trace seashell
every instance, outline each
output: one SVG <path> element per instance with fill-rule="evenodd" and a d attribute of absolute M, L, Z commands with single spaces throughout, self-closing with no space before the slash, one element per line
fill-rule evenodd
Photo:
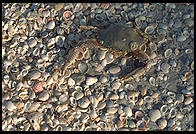
<path fill-rule="evenodd" d="M 177 95 L 173 92 L 169 92 L 171 91 L 167 92 L 167 96 L 168 95 L 173 98 L 177 97 L 175 96 Z"/>
<path fill-rule="evenodd" d="M 171 56 L 172 52 L 172 48 L 171 50 L 170 48 L 168 49 L 164 52 L 164 56 L 167 58 Z"/>
<path fill-rule="evenodd" d="M 88 107 L 90 103 L 89 99 L 85 97 L 86 98 L 83 98 L 78 101 L 78 105 L 82 108 L 87 108 Z"/>
<path fill-rule="evenodd" d="M 77 3 L 74 9 L 75 12 L 78 12 L 82 10 L 83 9 L 83 5 L 81 3 Z"/>
<path fill-rule="evenodd" d="M 28 74 L 29 71 L 26 69 L 22 69 L 22 71 L 20 73 L 21 76 L 24 77 Z"/>
<path fill-rule="evenodd" d="M 186 36 L 182 35 L 179 36 L 178 35 L 176 40 L 180 42 L 182 42 L 186 40 L 187 39 Z"/>
<path fill-rule="evenodd" d="M 12 67 L 10 71 L 13 73 L 17 73 L 19 70 L 19 68 L 14 67 L 13 69 Z"/>
<path fill-rule="evenodd" d="M 177 113 L 177 109 L 174 107 L 170 109 L 169 113 L 168 117 L 169 115 L 169 118 L 174 118 L 175 117 Z"/>
<path fill-rule="evenodd" d="M 49 95 L 47 91 L 43 91 L 43 92 L 39 94 L 38 98 L 40 101 L 44 101 L 48 100 L 50 96 Z"/>
<path fill-rule="evenodd" d="M 75 80 L 71 78 L 69 78 L 68 81 L 68 85 L 71 86 L 75 85 Z"/>
<path fill-rule="evenodd" d="M 62 131 L 63 129 L 64 128 L 60 125 L 59 125 L 53 130 L 58 131 Z"/>
<path fill-rule="evenodd" d="M 106 102 L 101 102 L 97 105 L 97 109 L 99 109 L 100 110 L 105 108 L 106 104 Z"/>
<path fill-rule="evenodd" d="M 55 38 L 51 38 L 47 43 L 48 50 L 49 49 L 55 48 L 53 47 L 56 45 L 54 45 L 56 41 L 56 39 Z"/>
<path fill-rule="evenodd" d="M 147 125 L 145 121 L 144 120 L 140 120 L 138 121 L 137 121 L 136 125 L 137 129 L 141 131 L 141 130 L 144 131 L 147 129 Z"/>
<path fill-rule="evenodd" d="M 114 107 L 110 107 L 107 109 L 107 113 L 110 114 L 115 114 L 116 113 L 118 109 Z"/>
<path fill-rule="evenodd" d="M 123 110 L 126 116 L 131 117 L 132 115 L 132 109 L 129 107 L 125 107 Z"/>
<path fill-rule="evenodd" d="M 30 109 L 31 105 L 32 104 L 28 101 L 27 101 L 24 106 L 24 110 L 26 111 L 26 110 Z"/>
<path fill-rule="evenodd" d="M 55 21 L 51 20 L 53 21 L 49 21 L 47 24 L 47 28 L 51 30 L 54 29 L 55 25 Z"/>
<path fill-rule="evenodd" d="M 142 120 L 144 118 L 144 114 L 140 111 L 136 111 L 135 114 L 135 119 L 138 120 Z"/>
<path fill-rule="evenodd" d="M 16 91 L 18 91 L 23 87 L 23 83 L 21 82 L 19 82 L 16 87 Z"/>
<path fill-rule="evenodd" d="M 68 10 L 63 13 L 63 18 L 66 20 L 70 20 L 74 18 L 73 15 L 74 14 L 70 11 Z"/>
<path fill-rule="evenodd" d="M 46 82 L 46 85 L 51 85 L 53 82 L 53 78 L 51 77 L 49 77 Z"/>
<path fill-rule="evenodd" d="M 28 45 L 31 49 L 32 48 L 36 46 L 37 44 L 37 40 L 32 37 L 29 39 Z"/>
<path fill-rule="evenodd" d="M 37 82 L 33 85 L 32 89 L 35 93 L 39 93 L 43 91 L 43 86 L 42 82 Z"/>
<path fill-rule="evenodd" d="M 70 97 L 69 99 L 72 106 L 76 106 L 77 103 L 75 98 L 74 97 Z"/>
<path fill-rule="evenodd" d="M 147 26 L 145 29 L 145 33 L 148 34 L 152 34 L 153 33 L 155 29 L 153 25 L 149 25 L 151 26 Z"/>
<path fill-rule="evenodd" d="M 82 114 L 80 120 L 82 123 L 87 123 L 88 119 L 90 118 L 88 114 L 84 113 L 86 114 Z"/>
<path fill-rule="evenodd" d="M 39 77 L 41 76 L 41 73 L 38 71 L 34 71 L 30 73 L 29 76 L 31 80 L 35 80 L 40 78 Z"/>
<path fill-rule="evenodd" d="M 6 109 L 10 111 L 12 111 L 16 109 L 17 108 L 14 103 L 10 102 L 12 101 L 7 101 L 5 105 Z"/>
<path fill-rule="evenodd" d="M 95 18 L 99 21 L 100 21 L 104 20 L 104 14 L 96 14 Z"/>
<path fill-rule="evenodd" d="M 33 55 L 36 56 L 38 56 L 40 53 L 40 49 L 36 47 L 33 51 Z"/>
<path fill-rule="evenodd" d="M 154 77 L 150 77 L 149 82 L 152 86 L 155 86 L 155 78 Z"/>
<path fill-rule="evenodd" d="M 192 50 L 190 49 L 186 49 L 185 52 L 187 54 L 191 54 L 192 52 Z"/>
<path fill-rule="evenodd" d="M 83 98 L 84 95 L 83 92 L 80 91 L 76 93 L 78 94 L 75 95 L 75 99 L 78 100 L 82 98 Z"/>
<path fill-rule="evenodd" d="M 56 42 L 57 46 L 62 47 L 63 47 L 65 39 L 65 37 L 63 36 L 57 36 L 56 38 Z"/>
<path fill-rule="evenodd" d="M 96 118 L 98 115 L 97 113 L 94 109 L 90 111 L 89 114 L 89 115 L 92 120 Z"/>
<path fill-rule="evenodd" d="M 148 103 L 152 103 L 153 102 L 153 98 L 150 96 L 145 96 L 144 99 L 144 101 Z"/>
<path fill-rule="evenodd" d="M 102 101 L 104 96 L 104 94 L 103 93 L 99 93 L 96 95 L 96 99 L 99 101 Z"/>
<path fill-rule="evenodd" d="M 59 97 L 59 101 L 62 103 L 67 101 L 69 97 L 69 96 L 65 94 L 63 94 Z"/>
<path fill-rule="evenodd" d="M 167 105 L 163 105 L 160 109 L 161 113 L 164 114 L 167 112 L 168 108 L 168 106 Z"/>
<path fill-rule="evenodd" d="M 86 63 L 80 63 L 78 64 L 78 68 L 80 72 L 81 73 L 86 73 L 88 69 L 88 67 Z"/>
<path fill-rule="evenodd" d="M 96 77 L 87 77 L 86 81 L 86 85 L 91 85 L 95 84 L 98 80 Z"/>
<path fill-rule="evenodd" d="M 38 66 L 38 71 L 44 73 L 46 69 L 44 66 Z"/>
<path fill-rule="evenodd" d="M 138 48 L 138 44 L 134 41 L 130 41 L 128 45 L 131 49 L 132 50 L 134 51 L 135 50 Z"/>

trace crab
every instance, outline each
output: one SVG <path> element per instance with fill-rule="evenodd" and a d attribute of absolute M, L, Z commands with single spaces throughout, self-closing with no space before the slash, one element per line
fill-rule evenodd
<path fill-rule="evenodd" d="M 143 34 L 137 29 L 132 28 L 127 26 L 128 25 L 116 24 L 110 24 L 109 26 L 102 28 L 102 29 L 97 27 L 91 26 L 80 26 L 81 31 L 82 30 L 92 30 L 96 31 L 97 38 L 91 39 L 87 39 L 82 41 L 79 46 L 70 49 L 66 57 L 65 63 L 63 71 L 63 74 L 65 74 L 68 68 L 74 63 L 78 60 L 82 60 L 84 56 L 84 53 L 89 49 L 94 48 L 98 48 L 106 50 L 112 53 L 115 58 L 121 57 L 120 56 L 139 60 L 142 64 L 134 70 L 121 76 L 117 79 L 118 81 L 125 80 L 130 80 L 135 79 L 146 74 L 159 60 L 155 52 L 152 52 L 148 45 L 151 41 L 148 38 L 148 37 Z"/>

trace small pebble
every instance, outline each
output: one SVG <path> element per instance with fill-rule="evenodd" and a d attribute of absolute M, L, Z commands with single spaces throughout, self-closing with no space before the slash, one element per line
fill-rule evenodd
<path fill-rule="evenodd" d="M 157 120 L 161 118 L 161 113 L 157 108 L 156 110 L 154 109 L 152 110 L 150 110 L 149 115 L 150 118 L 152 122 L 156 122 Z"/>
<path fill-rule="evenodd" d="M 91 85 L 95 84 L 98 80 L 96 77 L 87 77 L 86 81 L 86 85 Z"/>
<path fill-rule="evenodd" d="M 109 71 L 111 74 L 116 74 L 120 72 L 121 70 L 121 68 L 119 67 L 111 67 L 110 66 Z"/>
<path fill-rule="evenodd" d="M 71 78 L 69 78 L 68 81 L 68 85 L 71 86 L 75 85 L 75 80 L 74 80 Z"/>
<path fill-rule="evenodd" d="M 45 101 L 49 99 L 49 96 L 48 91 L 43 91 L 43 92 L 39 94 L 38 99 L 41 101 Z"/>

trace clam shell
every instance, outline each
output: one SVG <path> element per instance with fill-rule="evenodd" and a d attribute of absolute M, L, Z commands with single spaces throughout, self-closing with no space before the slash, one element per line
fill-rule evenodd
<path fill-rule="evenodd" d="M 150 96 L 145 96 L 144 99 L 144 101 L 148 103 L 152 103 L 153 102 L 153 98 Z"/>
<path fill-rule="evenodd" d="M 40 50 L 37 46 L 33 51 L 33 55 L 36 56 L 38 56 L 40 54 Z"/>
<path fill-rule="evenodd" d="M 149 25 L 151 26 L 147 26 L 145 30 L 145 33 L 148 34 L 152 34 L 153 33 L 155 29 L 153 25 Z"/>
<path fill-rule="evenodd" d="M 28 74 L 29 71 L 26 69 L 22 69 L 22 71 L 20 73 L 21 76 L 24 77 Z"/>
<path fill-rule="evenodd" d="M 167 105 L 163 105 L 160 109 L 161 113 L 164 114 L 167 112 L 168 108 L 168 106 Z"/>
<path fill-rule="evenodd" d="M 57 36 L 56 38 L 56 42 L 57 46 L 62 47 L 63 47 L 65 39 L 65 37 L 63 36 Z"/>
<path fill-rule="evenodd" d="M 175 117 L 177 113 L 177 109 L 174 107 L 175 108 L 171 108 L 169 112 L 169 118 L 174 118 Z"/>

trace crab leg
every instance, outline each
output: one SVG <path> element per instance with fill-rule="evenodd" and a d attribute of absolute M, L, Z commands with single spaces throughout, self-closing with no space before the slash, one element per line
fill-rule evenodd
<path fill-rule="evenodd" d="M 70 50 L 69 51 L 67 56 L 66 57 L 65 66 L 64 64 L 63 74 L 65 74 L 65 73 L 70 66 L 70 65 L 74 64 L 76 60 L 80 60 L 83 59 L 83 54 L 86 48 L 85 49 L 85 44 L 82 45 L 77 47 L 75 47 Z"/>
<path fill-rule="evenodd" d="M 140 67 L 129 73 L 119 78 L 118 81 L 125 80 L 126 80 L 126 81 L 135 79 L 145 74 L 156 64 L 158 60 L 156 58 L 153 60 L 154 59 L 150 59 L 150 58 L 147 54 L 142 52 L 143 51 L 137 51 L 137 55 L 135 55 L 137 59 L 142 59 L 143 57 L 143 60 L 145 64 L 145 65 Z M 130 55 L 133 56 L 132 54 L 136 53 L 135 52 Z"/>

